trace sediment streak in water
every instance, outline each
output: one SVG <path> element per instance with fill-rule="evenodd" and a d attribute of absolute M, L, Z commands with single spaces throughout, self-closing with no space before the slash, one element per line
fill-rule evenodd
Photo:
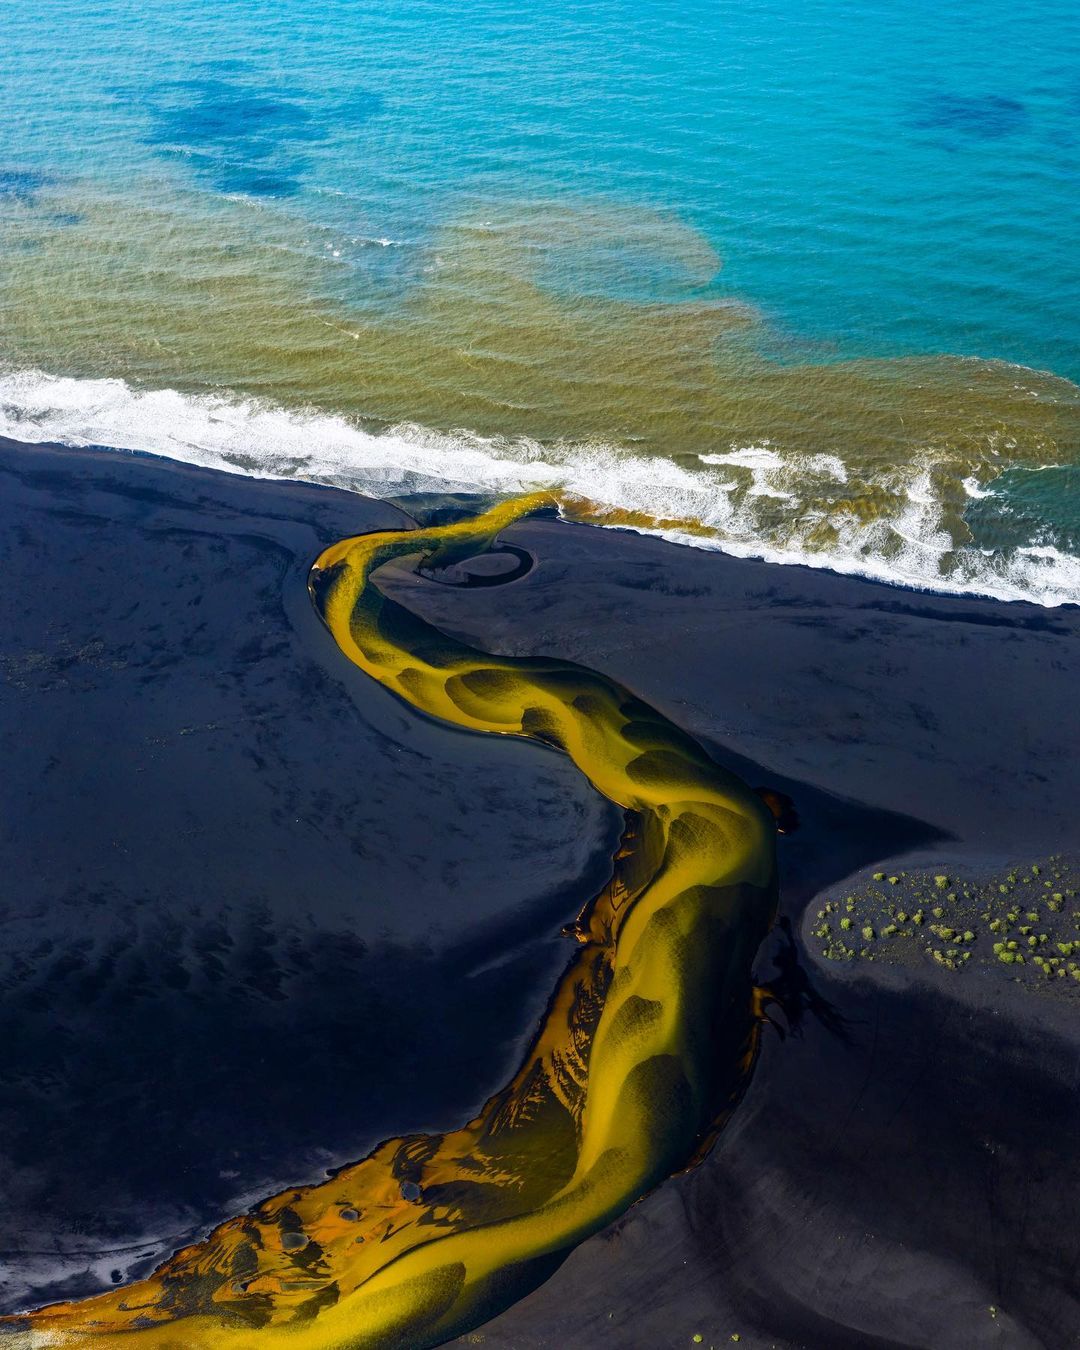
<path fill-rule="evenodd" d="M 626 827 L 608 886 L 581 911 L 576 950 L 517 1075 L 467 1125 L 450 1133 L 394 1138 L 322 1184 L 285 1190 L 179 1252 L 143 1282 L 84 1301 L 54 1305 L 5 1325 L 26 1346 L 120 1346 L 138 1350 L 290 1350 L 422 1350 L 475 1327 L 541 1283 L 573 1248 L 706 1148 L 745 1085 L 753 1060 L 758 1026 L 751 975 L 752 958 L 772 919 L 775 904 L 774 825 L 761 800 L 667 719 L 606 676 L 561 660 L 493 656 L 446 636 L 378 590 L 372 575 L 388 561 L 418 555 L 443 565 L 486 549 L 497 532 L 543 502 L 524 497 L 466 522 L 408 532 L 382 532 L 345 540 L 318 558 L 312 594 L 343 655 L 414 707 L 463 728 L 534 738 L 567 754 L 596 789 L 625 810 Z"/>

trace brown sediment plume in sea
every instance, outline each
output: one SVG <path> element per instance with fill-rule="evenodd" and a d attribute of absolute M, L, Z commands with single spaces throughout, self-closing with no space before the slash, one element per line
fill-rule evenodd
<path fill-rule="evenodd" d="M 965 478 L 986 485 L 1008 468 L 1080 461 L 1080 393 L 1071 381 L 1002 362 L 955 355 L 855 359 L 787 337 L 751 306 L 709 289 L 721 262 L 701 234 L 670 214 L 597 201 L 474 202 L 440 225 L 392 285 L 320 254 L 298 221 L 266 206 L 253 230 L 250 209 L 223 200 L 212 211 L 177 192 L 139 210 L 125 204 L 125 233 L 117 237 L 110 201 L 68 192 L 5 223 L 2 235 L 0 362 L 195 394 L 219 390 L 386 427 L 403 424 L 500 440 L 527 472 L 530 454 L 556 465 L 568 447 L 606 447 L 620 455 L 668 459 L 702 480 L 700 502 L 667 491 L 656 505 L 665 523 L 723 533 L 725 492 L 748 532 L 779 547 L 797 526 L 799 546 L 827 550 L 850 528 L 900 516 L 923 478 L 940 505 L 943 527 L 964 543 Z M 605 252 L 645 257 L 685 279 L 680 299 L 630 299 L 601 284 L 581 290 L 590 260 Z M 763 446 L 776 460 L 763 487 L 744 463 L 725 462 L 720 492 L 698 457 Z M 273 446 L 256 453 L 251 468 L 304 475 L 306 462 L 273 464 Z M 599 504 L 647 516 L 651 498 L 645 494 Z M 77 228 L 55 223 L 65 212 L 80 216 Z M 452 446 L 447 446 L 447 477 L 454 478 Z M 567 272 L 579 284 L 559 288 Z"/>
<path fill-rule="evenodd" d="M 372 577 L 384 563 L 417 556 L 434 567 L 457 563 L 489 546 L 498 531 L 547 500 L 534 497 L 505 503 L 472 520 L 413 531 L 382 532 L 346 540 L 323 553 L 312 574 L 312 597 L 344 656 L 418 710 L 473 731 L 528 737 L 566 753 L 598 791 L 623 808 L 626 825 L 608 886 L 583 909 L 574 931 L 579 943 L 516 1076 L 467 1125 L 448 1133 L 395 1138 L 319 1185 L 292 1187 L 218 1227 L 206 1240 L 180 1251 L 144 1281 L 85 1301 L 55 1305 L 0 1324 L 21 1345 L 230 1350 L 253 1347 L 422 1349 L 478 1326 L 543 1281 L 574 1247 L 707 1147 L 743 1092 L 754 1061 L 760 1020 L 751 962 L 776 910 L 775 820 L 760 796 L 714 762 L 697 742 L 614 680 L 567 661 L 491 655 L 445 635 L 379 591 Z"/>
<path fill-rule="evenodd" d="M 124 206 L 125 233 L 118 238 L 109 200 L 67 189 L 44 193 L 0 225 L 0 368 L 0 401 L 14 435 L 142 449 L 261 476 L 310 478 L 385 497 L 436 490 L 479 492 L 498 498 L 547 489 L 571 518 L 653 531 L 700 546 L 881 577 L 910 585 L 1058 604 L 1074 600 L 1080 584 L 1067 491 L 1057 487 L 1030 510 L 1011 507 L 1018 474 L 1029 487 L 1032 471 L 1072 472 L 1080 461 L 1080 388 L 1063 377 L 971 355 L 860 356 L 784 333 L 768 316 L 717 288 L 720 260 L 702 235 L 672 213 L 589 199 L 518 201 L 465 200 L 422 241 L 345 261 L 315 247 L 318 230 L 269 205 L 213 204 L 175 190 L 142 207 Z M 660 297 L 622 285 L 634 259 L 679 280 Z M 50 377 L 59 370 L 74 382 L 97 382 L 59 391 Z"/>

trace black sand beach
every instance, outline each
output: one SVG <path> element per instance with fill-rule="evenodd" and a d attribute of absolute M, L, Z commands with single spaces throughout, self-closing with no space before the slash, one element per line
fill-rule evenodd
<path fill-rule="evenodd" d="M 178 1244 L 286 1182 L 315 1179 L 391 1134 L 461 1122 L 507 1077 L 568 953 L 559 929 L 604 878 L 619 823 L 563 759 L 528 744 L 469 736 L 417 716 L 345 663 L 316 618 L 305 590 L 311 559 L 337 537 L 410 522 L 396 507 L 313 486 L 255 482 L 141 456 L 0 444 L 0 536 L 5 570 L 0 731 L 5 752 L 0 1035 L 0 1279 L 5 1311 L 135 1277 Z M 783 920 L 760 960 L 759 980 L 777 980 L 793 1034 L 768 1036 L 750 1091 L 712 1156 L 579 1249 L 543 1288 L 466 1340 L 502 1347 L 715 1345 L 810 1347 L 1068 1346 L 1080 1343 L 1077 1123 L 1080 1050 L 1075 1001 L 1031 995 L 997 971 L 885 970 L 820 962 L 804 948 L 804 910 L 815 896 L 879 865 L 1005 867 L 1080 846 L 1079 611 L 931 596 L 820 572 L 693 552 L 637 535 L 538 519 L 506 534 L 536 565 L 513 584 L 465 589 L 389 573 L 384 586 L 422 614 L 490 650 L 569 657 L 616 677 L 694 734 L 748 781 L 790 794 L 802 828 L 781 842 Z"/>

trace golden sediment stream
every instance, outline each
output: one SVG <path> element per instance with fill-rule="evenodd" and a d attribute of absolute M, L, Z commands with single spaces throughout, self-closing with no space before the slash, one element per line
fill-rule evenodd
<path fill-rule="evenodd" d="M 567 754 L 597 790 L 625 810 L 626 827 L 609 885 L 584 908 L 576 926 L 578 944 L 517 1074 L 467 1125 L 448 1133 L 394 1138 L 322 1184 L 291 1188 L 218 1227 L 205 1241 L 181 1250 L 144 1281 L 84 1301 L 51 1306 L 2 1325 L 20 1347 L 128 1347 L 132 1350 L 363 1350 L 423 1350 L 476 1327 L 541 1283 L 575 1246 L 613 1220 L 652 1187 L 702 1154 L 736 1102 L 752 1068 L 759 1022 L 750 965 L 775 908 L 774 823 L 764 803 L 681 730 L 610 678 L 563 660 L 493 656 L 445 635 L 377 590 L 372 574 L 392 560 L 419 555 L 438 567 L 482 552 L 499 531 L 546 500 L 534 496 L 506 503 L 463 523 L 350 538 L 328 549 L 317 561 L 311 592 L 343 655 L 415 708 L 463 728 L 534 738 Z"/>

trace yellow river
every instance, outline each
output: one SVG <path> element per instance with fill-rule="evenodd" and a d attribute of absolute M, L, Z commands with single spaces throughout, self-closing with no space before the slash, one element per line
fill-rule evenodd
<path fill-rule="evenodd" d="M 775 822 L 761 799 L 661 714 L 606 676 L 562 660 L 493 656 L 444 634 L 380 591 L 373 577 L 387 562 L 416 558 L 438 567 L 485 551 L 500 531 L 546 501 L 528 496 L 457 524 L 353 537 L 330 547 L 314 565 L 312 595 L 343 656 L 418 710 L 468 730 L 533 738 L 568 755 L 594 788 L 625 811 L 625 829 L 608 886 L 584 907 L 575 927 L 577 945 L 517 1074 L 469 1123 L 448 1133 L 395 1138 L 321 1184 L 291 1188 L 216 1228 L 207 1239 L 180 1251 L 141 1282 L 82 1301 L 56 1305 L 0 1322 L 0 1338 L 20 1350 L 49 1346 L 144 1350 L 424 1350 L 477 1327 L 545 1280 L 573 1248 L 706 1150 L 749 1081 L 760 1020 L 751 962 L 775 915 Z"/>

